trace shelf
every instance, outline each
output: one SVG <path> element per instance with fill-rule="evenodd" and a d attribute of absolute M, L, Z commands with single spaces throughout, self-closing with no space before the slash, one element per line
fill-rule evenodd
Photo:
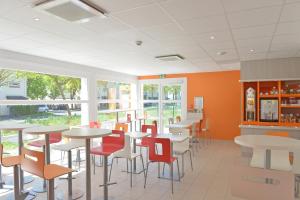
<path fill-rule="evenodd" d="M 281 107 L 284 108 L 300 108 L 300 104 L 290 105 L 292 104 L 287 105 L 289 104 L 281 104 Z"/>
<path fill-rule="evenodd" d="M 285 98 L 295 97 L 299 97 L 300 99 L 300 94 L 281 94 L 281 97 L 287 97 Z"/>
<path fill-rule="evenodd" d="M 300 127 L 300 123 L 285 123 L 281 122 L 280 125 L 291 127 Z"/>
<path fill-rule="evenodd" d="M 261 95 L 258 97 L 263 98 L 277 98 L 280 96 L 278 95 Z"/>

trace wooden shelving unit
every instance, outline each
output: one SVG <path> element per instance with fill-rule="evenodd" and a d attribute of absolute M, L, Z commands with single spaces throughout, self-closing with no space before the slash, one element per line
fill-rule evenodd
<path fill-rule="evenodd" d="M 243 108 L 242 115 L 242 124 L 245 125 L 271 126 L 287 126 L 300 127 L 300 80 L 293 81 L 269 81 L 247 82 L 242 83 L 242 110 Z M 271 99 L 278 100 L 278 121 L 274 122 L 265 122 L 261 120 L 260 113 L 260 99 Z M 251 86 L 256 92 L 256 115 L 254 121 L 246 121 L 245 112 L 245 101 L 246 97 L 245 96 L 245 91 Z"/>

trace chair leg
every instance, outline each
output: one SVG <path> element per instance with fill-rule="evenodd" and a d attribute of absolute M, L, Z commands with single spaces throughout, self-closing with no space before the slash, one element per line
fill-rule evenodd
<path fill-rule="evenodd" d="M 165 162 L 163 165 L 163 172 L 162 173 L 164 177 L 165 167 Z"/>
<path fill-rule="evenodd" d="M 128 173 L 129 172 L 128 167 L 128 159 L 126 159 L 126 172 Z"/>
<path fill-rule="evenodd" d="M 147 164 L 145 177 L 144 184 L 144 188 L 146 188 L 146 185 L 148 172 L 149 164 L 151 163 L 148 162 Z"/>
<path fill-rule="evenodd" d="M 96 161 L 95 162 L 96 158 L 94 154 L 92 158 L 93 158 L 93 173 L 95 176 L 95 173 Z"/>
<path fill-rule="evenodd" d="M 130 160 L 130 185 L 132 189 L 132 181 L 133 167 L 132 160 Z"/>
<path fill-rule="evenodd" d="M 19 169 L 18 165 L 16 165 L 13 167 L 14 175 L 14 194 L 15 200 L 20 200 L 20 188 L 19 181 L 20 183 L 19 178 Z"/>
<path fill-rule="evenodd" d="M 173 163 L 171 163 L 170 166 L 170 171 L 171 183 L 172 195 L 174 193 L 173 182 Z"/>
<path fill-rule="evenodd" d="M 180 173 L 179 162 L 177 158 L 177 167 L 178 173 L 179 181 L 181 181 L 181 177 Z"/>
<path fill-rule="evenodd" d="M 144 175 L 144 180 L 146 175 L 145 173 L 145 169 L 143 157 L 144 156 L 140 155 L 142 164 L 143 171 Z"/>
<path fill-rule="evenodd" d="M 158 178 L 160 178 L 160 162 L 158 162 Z"/>
<path fill-rule="evenodd" d="M 52 180 L 48 180 L 48 185 L 47 196 L 47 200 L 54 200 L 55 199 L 54 188 L 54 179 L 50 179 Z"/>
<path fill-rule="evenodd" d="M 109 183 L 111 179 L 111 173 L 112 171 L 114 158 L 112 158 L 111 166 L 109 174 Z"/>
<path fill-rule="evenodd" d="M 191 168 L 193 172 L 193 167 L 192 154 L 191 150 L 188 150 L 190 157 Z"/>

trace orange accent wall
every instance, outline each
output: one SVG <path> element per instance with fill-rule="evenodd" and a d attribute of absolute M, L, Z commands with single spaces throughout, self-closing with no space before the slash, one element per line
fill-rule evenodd
<path fill-rule="evenodd" d="M 239 83 L 240 77 L 240 71 L 226 71 L 222 72 L 211 72 L 199 73 L 177 74 L 172 74 L 166 75 L 166 78 L 178 78 L 187 77 L 187 106 L 189 107 L 193 104 L 194 100 L 194 96 L 204 96 L 204 107 L 205 117 L 209 118 L 210 132 L 214 139 L 232 140 L 236 136 L 240 134 L 239 126 L 241 119 L 241 84 Z M 138 79 L 155 79 L 159 78 L 159 76 L 142 76 Z"/>

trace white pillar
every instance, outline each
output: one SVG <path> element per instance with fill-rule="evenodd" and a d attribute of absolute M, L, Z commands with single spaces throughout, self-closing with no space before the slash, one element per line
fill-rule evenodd
<path fill-rule="evenodd" d="M 81 100 L 87 100 L 88 103 L 86 105 L 86 103 L 81 105 L 81 123 L 82 125 L 86 125 L 90 122 L 88 121 L 96 121 L 97 119 L 97 103 L 96 84 L 96 79 L 94 76 L 90 76 L 87 78 L 81 78 Z"/>

